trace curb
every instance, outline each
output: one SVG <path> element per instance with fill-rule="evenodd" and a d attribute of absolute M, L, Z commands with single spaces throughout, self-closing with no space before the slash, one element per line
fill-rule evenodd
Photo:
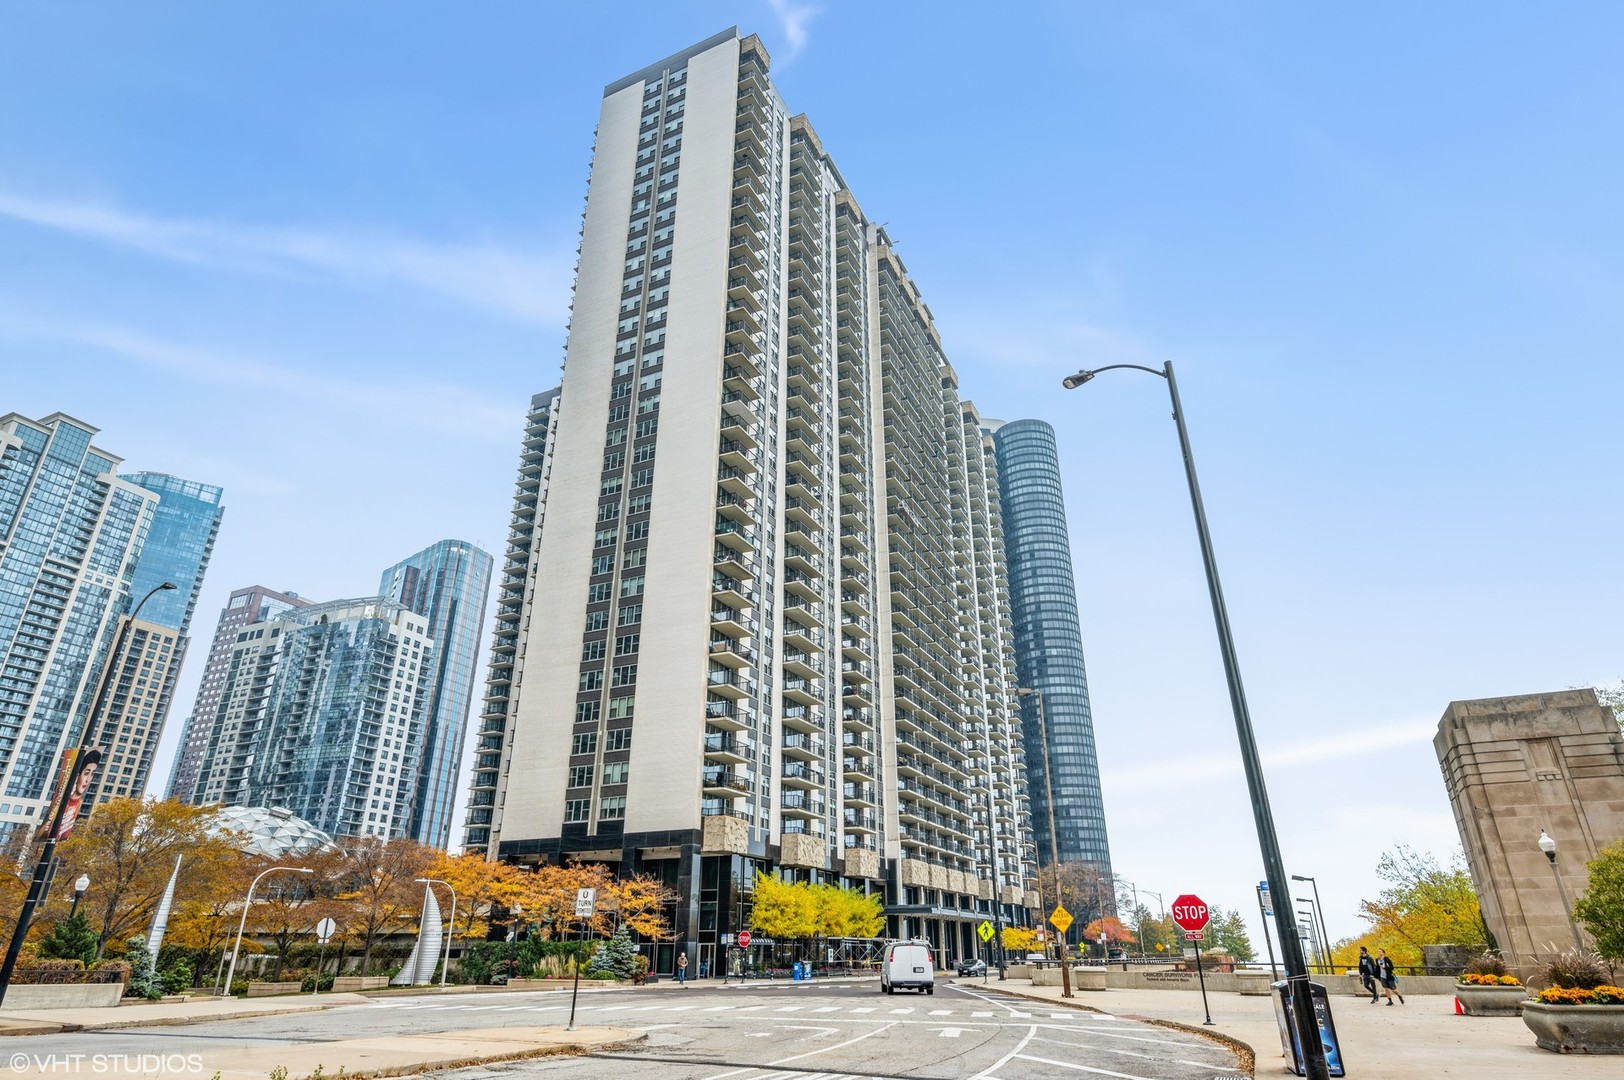
<path fill-rule="evenodd" d="M 0 1020 L 0 1036 L 55 1034 L 139 1027 L 185 1026 L 216 1021 L 260 1018 L 320 1012 L 355 1004 L 348 1001 L 332 1005 L 321 1005 L 271 1010 L 251 1010 L 203 1015 L 188 1015 L 138 1019 L 128 1019 L 89 1024 L 43 1021 L 19 1021 L 28 1026 L 26 1030 L 8 1030 Z"/>
<path fill-rule="evenodd" d="M 343 1071 L 343 1076 L 355 1080 L 368 1080 L 368 1078 L 416 1075 L 422 1073 L 473 1067 L 480 1065 L 512 1062 L 559 1056 L 583 1056 L 605 1050 L 611 1051 L 631 1047 L 647 1040 L 647 1032 L 616 1041 L 590 1045 L 583 1043 L 551 1045 L 495 1055 L 421 1062 L 413 1064 L 358 1071 Z M 304 1077 L 291 1077 L 287 1080 L 310 1080 L 308 1075 Z"/>
<path fill-rule="evenodd" d="M 1239 1070 L 1247 1076 L 1256 1077 L 1256 1050 L 1248 1044 L 1232 1036 L 1211 1029 L 1143 1015 L 1111 1013 L 1104 1009 L 1059 999 L 1040 998 L 1021 994 L 1007 989 L 988 987 L 993 992 L 1022 1001 L 1040 1001 L 1047 1005 L 1054 1005 L 1075 1010 L 1116 1016 L 1198 1036 L 1221 1045 L 1235 1053 Z"/>

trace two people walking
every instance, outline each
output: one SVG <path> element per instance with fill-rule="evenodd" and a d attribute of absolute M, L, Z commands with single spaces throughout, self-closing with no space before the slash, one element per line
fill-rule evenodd
<path fill-rule="evenodd" d="M 1400 1004 L 1404 1003 L 1403 995 L 1397 991 L 1397 981 L 1393 963 L 1384 949 L 1378 949 L 1378 957 L 1372 957 L 1365 946 L 1360 946 L 1358 969 L 1362 984 L 1371 994 L 1371 1003 L 1375 1004 L 1378 999 L 1378 987 L 1380 987 L 1389 1007 L 1393 1005 L 1393 997 L 1396 995 Z"/>

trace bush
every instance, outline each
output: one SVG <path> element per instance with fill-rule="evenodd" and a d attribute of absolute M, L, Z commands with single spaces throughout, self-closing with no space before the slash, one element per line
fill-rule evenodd
<path fill-rule="evenodd" d="M 1486 952 L 1472 959 L 1465 967 L 1463 972 L 1467 975 L 1484 975 L 1501 976 L 1506 974 L 1505 966 L 1502 958 L 1494 953 Z"/>
<path fill-rule="evenodd" d="M 607 977 L 629 979 L 635 977 L 637 951 L 631 940 L 628 927 L 621 923 L 609 940 L 594 954 L 587 970 L 596 978 Z"/>
<path fill-rule="evenodd" d="M 317 977 L 313 974 L 306 974 L 301 981 L 300 988 L 302 992 L 309 993 L 315 991 Z M 331 991 L 334 981 L 334 976 L 324 971 L 320 976 L 320 991 Z"/>
<path fill-rule="evenodd" d="M 1586 950 L 1560 953 L 1542 963 L 1537 977 L 1550 988 L 1558 988 L 1592 990 L 1609 982 L 1607 967 L 1595 953 Z"/>
<path fill-rule="evenodd" d="M 1467 985 L 1502 986 L 1521 986 L 1520 980 L 1510 975 L 1482 974 L 1467 972 L 1460 977 L 1460 982 Z"/>
<path fill-rule="evenodd" d="M 126 996 L 154 999 L 162 996 L 162 989 L 153 972 L 153 958 L 143 936 L 138 935 L 129 939 L 125 956 L 131 968 L 130 978 L 126 988 Z"/>
<path fill-rule="evenodd" d="M 1595 943 L 1600 957 L 1611 964 L 1624 963 L 1624 839 L 1600 850 L 1598 857 L 1587 864 L 1588 878 L 1587 890 L 1573 904 L 1573 913 L 1585 926 Z"/>
<path fill-rule="evenodd" d="M 127 986 L 131 980 L 132 974 L 131 966 L 127 961 L 120 959 L 104 959 L 91 965 L 90 970 L 94 972 L 114 972 L 117 978 Z"/>
<path fill-rule="evenodd" d="M 1608 1005 L 1624 1004 L 1624 988 L 1604 984 L 1593 988 L 1577 988 L 1553 987 L 1540 991 L 1536 999 L 1543 1004 L 1572 1005 L 1585 1005 L 1589 1004 Z"/>
<path fill-rule="evenodd" d="M 238 977 L 232 979 L 229 989 L 229 993 L 234 996 L 246 996 L 247 991 L 248 981 L 246 977 Z"/>
<path fill-rule="evenodd" d="M 40 958 L 79 959 L 81 966 L 94 962 L 98 935 L 91 929 L 84 913 L 75 913 L 72 917 L 56 923 L 40 941 L 38 949 Z"/>
<path fill-rule="evenodd" d="M 179 994 L 191 987 L 194 975 L 192 964 L 184 958 L 175 961 L 161 971 L 159 978 L 164 993 L 172 995 Z"/>

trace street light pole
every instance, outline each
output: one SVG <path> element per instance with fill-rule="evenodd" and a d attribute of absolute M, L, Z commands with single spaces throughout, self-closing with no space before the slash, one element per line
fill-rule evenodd
<path fill-rule="evenodd" d="M 75 891 L 69 918 L 70 922 L 76 915 L 77 909 L 90 884 L 90 880 L 87 874 L 81 874 L 74 884 Z"/>
<path fill-rule="evenodd" d="M 310 868 L 301 867 L 273 866 L 259 873 L 252 881 L 245 902 L 224 985 L 224 996 L 230 996 L 235 967 L 239 956 L 241 941 L 244 933 L 247 915 L 250 911 L 255 889 L 262 878 L 273 872 L 284 871 L 308 874 L 313 872 Z M 319 987 L 319 972 L 317 978 Z"/>
<path fill-rule="evenodd" d="M 1132 368 L 1165 378 L 1181 449 L 1236 728 L 1267 880 L 1275 897 L 1290 897 L 1289 878 L 1284 867 L 1244 691 L 1236 654 L 1172 364 L 1169 360 L 1161 371 L 1135 364 L 1111 365 L 1094 370 L 1084 370 L 1063 380 L 1063 387 L 1074 390 L 1107 369 Z M 1309 977 L 1301 943 L 1294 935 L 1281 935 L 1281 950 L 1288 983 L 1293 983 L 1291 1000 L 1308 1080 L 1329 1080 L 1328 1067 L 1313 1004 L 1310 998 Z"/>
<path fill-rule="evenodd" d="M 159 592 L 177 589 L 177 585 L 166 581 L 150 590 L 127 616 L 122 618 L 113 644 L 103 668 L 97 693 L 87 717 L 84 731 L 71 768 L 58 795 L 50 826 L 31 880 L 28 894 L 20 911 L 4 961 L 0 966 L 0 1005 L 3 1001 L 36 909 L 44 900 L 52 870 L 58 838 L 66 808 L 73 795 L 86 764 L 87 752 L 94 748 L 106 701 L 114 681 L 114 668 L 120 661 L 131 627 L 145 604 Z"/>
<path fill-rule="evenodd" d="M 1326 929 L 1326 922 L 1322 903 L 1317 892 L 1317 881 L 1313 876 L 1292 875 L 1292 881 L 1305 881 L 1311 884 L 1317 918 L 1326 965 L 1333 963 L 1332 952 Z"/>
<path fill-rule="evenodd" d="M 1577 925 L 1574 920 L 1571 906 L 1556 863 L 1557 843 L 1543 828 L 1538 841 L 1539 848 L 1548 858 L 1570 928 L 1573 935 L 1577 951 L 1583 952 L 1585 948 Z"/>
<path fill-rule="evenodd" d="M 1043 751 L 1043 763 L 1051 865 L 1054 875 L 1057 907 L 1064 908 L 1063 886 L 1059 859 L 1046 720 L 1044 697 L 1041 690 L 1030 688 L 1018 688 L 1017 694 L 1024 697 L 1031 696 L 1037 699 L 1040 728 L 1040 740 Z M 1065 931 L 1060 931 L 1060 946 L 1062 998 L 1073 998 L 1069 969 L 1069 955 Z"/>
<path fill-rule="evenodd" d="M 988 722 L 986 734 L 988 744 L 986 756 L 987 766 L 987 803 L 992 881 L 992 908 L 994 931 L 994 953 L 996 957 L 1000 982 L 1007 979 L 1007 963 L 1002 933 L 1003 929 L 1002 908 L 1002 879 L 999 846 L 1000 839 L 994 787 L 991 745 L 991 724 Z"/>
<path fill-rule="evenodd" d="M 457 895 L 454 888 L 447 882 L 440 879 L 417 878 L 416 883 L 437 884 L 445 886 L 451 894 L 452 900 L 449 930 L 445 936 L 444 955 L 442 966 L 440 985 L 444 989 L 446 985 L 446 979 L 449 962 L 449 953 L 451 942 L 451 937 L 454 932 L 457 904 Z"/>

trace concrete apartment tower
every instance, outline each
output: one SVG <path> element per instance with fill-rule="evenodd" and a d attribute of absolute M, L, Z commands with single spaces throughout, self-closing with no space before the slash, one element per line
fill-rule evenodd
<path fill-rule="evenodd" d="M 1602 706 L 1589 688 L 1550 693 L 1452 702 L 1441 719 L 1434 744 L 1487 927 L 1507 961 L 1527 973 L 1539 958 L 1577 947 L 1566 906 L 1587 890 L 1587 863 L 1624 834 L 1624 740 L 1611 710 Z M 1542 833 L 1556 842 L 1553 861 L 1540 848 Z"/>
<path fill-rule="evenodd" d="M 1036 696 L 1024 698 L 1023 724 L 1038 857 L 1044 865 L 1050 861 L 1049 815 L 1044 781 L 1041 727 L 1047 726 L 1049 763 L 1055 799 L 1056 853 L 1061 864 L 1084 863 L 1095 869 L 1103 896 L 1081 896 L 1069 900 L 1080 925 L 1114 910 L 1112 873 L 1081 635 L 1079 612 L 1054 428 L 1041 420 L 1025 419 L 1005 423 L 989 421 L 996 445 L 1019 685 L 1041 691 L 1046 723 L 1041 725 Z"/>
<path fill-rule="evenodd" d="M 449 844 L 453 807 L 461 780 L 462 754 L 477 676 L 476 666 L 494 562 L 488 553 L 467 541 L 441 540 L 387 569 L 381 576 L 378 594 L 427 619 L 434 650 L 426 688 L 427 704 L 423 723 L 422 758 L 405 833 L 424 844 L 443 849 Z"/>
<path fill-rule="evenodd" d="M 126 473 L 124 479 L 156 494 L 159 500 L 130 584 L 131 603 L 137 603 L 154 588 L 168 581 L 177 588 L 154 594 L 132 626 L 122 655 L 115 659 L 115 680 L 98 742 L 105 758 L 92 798 L 139 797 L 145 792 L 154 754 L 171 705 L 175 684 L 190 643 L 189 626 L 223 517 L 222 488 L 159 473 Z"/>
<path fill-rule="evenodd" d="M 160 497 L 116 475 L 120 459 L 91 444 L 99 430 L 60 412 L 36 421 L 11 412 L 0 417 L 0 847 L 39 829 L 62 751 L 79 743 L 121 615 L 129 611 L 131 578 Z M 156 707 L 178 641 L 171 636 L 167 652 L 154 640 L 154 665 L 140 690 L 136 712 Z M 121 754 L 117 766 L 121 774 L 136 767 Z M 147 636 L 143 631 L 140 659 L 146 658 Z"/>
<path fill-rule="evenodd" d="M 228 730 L 220 709 L 238 635 L 246 626 L 269 621 L 285 612 L 310 605 L 295 593 L 284 593 L 261 586 L 233 590 L 220 614 L 191 713 L 185 722 L 170 777 L 166 797 L 192 804 L 201 803 L 201 794 L 198 787 L 204 761 L 212 747 L 219 747 Z"/>
<path fill-rule="evenodd" d="M 236 635 L 218 707 L 215 734 L 202 759 L 193 801 L 200 804 L 285 808 L 312 825 L 334 836 L 373 835 L 389 838 L 407 835 L 422 757 L 422 740 L 435 647 L 425 618 L 392 601 L 374 597 L 289 608 L 265 622 L 246 624 Z"/>
<path fill-rule="evenodd" d="M 993 447 L 945 359 L 932 317 L 881 228 L 866 218 L 805 117 L 791 117 L 768 77 L 769 58 L 758 39 L 729 30 L 608 86 L 603 96 L 561 389 L 532 403 L 498 607 L 498 628 L 475 764 L 467 847 L 522 864 L 578 857 L 660 877 L 674 891 L 676 943 L 718 971 L 722 936 L 745 928 L 757 871 L 884 891 L 891 933 L 929 937 L 950 958 L 974 952 L 973 928 L 1001 902 L 1005 919 L 1026 919 L 1032 860 Z M 656 971 L 671 970 L 673 945 L 651 947 Z"/>

